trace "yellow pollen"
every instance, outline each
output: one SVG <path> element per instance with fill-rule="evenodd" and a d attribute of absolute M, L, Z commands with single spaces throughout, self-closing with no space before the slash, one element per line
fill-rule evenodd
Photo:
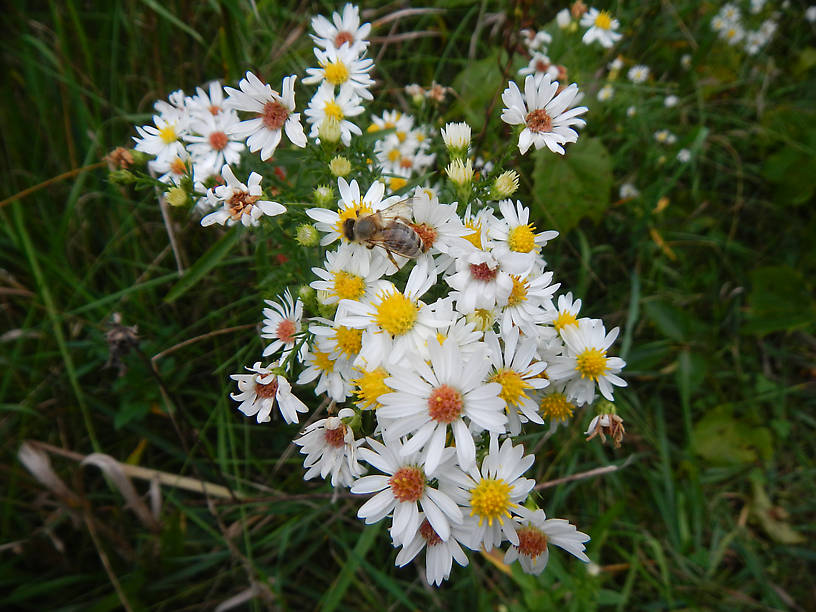
<path fill-rule="evenodd" d="M 364 409 L 376 409 L 382 406 L 377 398 L 386 393 L 390 393 L 393 390 L 385 384 L 384 380 L 389 377 L 389 373 L 381 366 L 372 371 L 358 370 L 362 374 L 351 382 L 358 388 L 355 392 L 359 406 Z"/>
<path fill-rule="evenodd" d="M 489 526 L 493 526 L 493 521 L 496 520 L 503 525 L 504 517 L 511 518 L 509 509 L 518 506 L 510 501 L 511 486 L 502 479 L 484 478 L 474 488 L 470 490 L 471 516 L 478 516 L 480 526 L 487 520 Z"/>
<path fill-rule="evenodd" d="M 542 417 L 551 419 L 555 421 L 563 422 L 572 417 L 575 406 L 567 400 L 565 394 L 556 392 L 551 394 L 546 395 L 541 399 L 540 406 L 540 412 Z"/>
<path fill-rule="evenodd" d="M 596 18 L 594 22 L 594 25 L 599 28 L 606 30 L 610 30 L 612 23 L 612 19 L 610 13 L 607 11 L 601 11 Z"/>
<path fill-rule="evenodd" d="M 389 179 L 389 186 L 392 191 L 396 191 L 403 188 L 407 183 L 406 179 L 399 177 L 393 177 Z"/>
<path fill-rule="evenodd" d="M 401 155 L 399 149 L 395 148 L 393 149 L 392 149 L 387 153 L 387 157 L 389 161 L 394 162 L 398 161 L 400 159 Z"/>
<path fill-rule="evenodd" d="M 341 270 L 334 274 L 334 283 L 332 293 L 339 299 L 347 299 L 358 300 L 364 295 L 366 286 L 364 279 L 359 276 Z"/>
<path fill-rule="evenodd" d="M 527 253 L 533 250 L 536 246 L 535 241 L 534 226 L 530 225 L 520 225 L 515 227 L 509 232 L 508 239 L 509 248 L 514 252 Z"/>
<path fill-rule="evenodd" d="M 591 348 L 584 351 L 576 357 L 576 370 L 581 374 L 581 378 L 589 378 L 595 381 L 607 371 L 607 360 L 604 352 L 594 348 Z"/>
<path fill-rule="evenodd" d="M 329 63 L 323 66 L 325 79 L 331 84 L 336 86 L 345 83 L 349 78 L 349 70 L 339 59 L 338 61 Z"/>
<path fill-rule="evenodd" d="M 482 250 L 481 232 L 482 228 L 480 222 L 479 222 L 469 220 L 465 221 L 465 226 L 474 232 L 462 237 L 468 241 L 472 244 L 478 249 Z"/>
<path fill-rule="evenodd" d="M 314 365 L 322 371 L 327 372 L 332 372 L 334 368 L 334 361 L 330 358 L 329 353 L 325 353 L 315 349 L 314 354 Z"/>
<path fill-rule="evenodd" d="M 477 308 L 472 312 L 465 316 L 467 320 L 475 325 L 476 329 L 480 331 L 486 331 L 492 328 L 496 320 L 496 315 L 491 309 Z"/>
<path fill-rule="evenodd" d="M 367 132 L 371 133 L 376 132 L 380 129 L 378 125 L 371 123 L 367 128 Z"/>
<path fill-rule="evenodd" d="M 400 143 L 404 142 L 407 136 L 405 132 L 399 131 L 395 132 L 398 139 Z"/>
<path fill-rule="evenodd" d="M 508 298 L 508 306 L 512 307 L 517 306 L 526 301 L 527 301 L 527 297 L 529 285 L 526 280 L 522 280 L 519 276 L 510 275 L 513 285 L 510 296 Z"/>
<path fill-rule="evenodd" d="M 436 338 L 440 345 L 443 345 L 445 341 L 448 337 L 446 336 L 440 332 L 436 332 Z"/>
<path fill-rule="evenodd" d="M 508 405 L 517 406 L 521 403 L 521 399 L 530 397 L 525 393 L 525 389 L 532 388 L 532 385 L 523 379 L 519 373 L 511 369 L 501 368 L 489 378 L 489 382 L 497 382 L 501 385 L 502 389 L 499 395 Z"/>
<path fill-rule="evenodd" d="M 412 301 L 400 292 L 396 292 L 388 294 L 381 294 L 382 301 L 377 307 L 377 311 L 375 319 L 377 325 L 388 333 L 393 336 L 399 336 L 408 332 L 413 328 L 417 318 L 418 309 Z"/>
<path fill-rule="evenodd" d="M 568 325 L 577 325 L 577 319 L 571 312 L 567 311 L 560 312 L 553 322 L 554 327 L 559 333 L 563 328 Z"/>
<path fill-rule="evenodd" d="M 362 330 L 348 328 L 340 325 L 335 332 L 335 338 L 338 348 L 342 355 L 348 358 L 352 358 L 358 354 L 361 348 L 361 344 Z"/>
<path fill-rule="evenodd" d="M 336 102 L 332 101 L 327 101 L 324 105 L 324 113 L 327 117 L 332 118 L 338 120 L 344 120 L 344 115 L 340 106 Z"/>
<path fill-rule="evenodd" d="M 172 125 L 169 124 L 159 130 L 159 136 L 162 141 L 166 144 L 170 144 L 174 142 L 178 139 L 175 129 L 176 128 Z"/>

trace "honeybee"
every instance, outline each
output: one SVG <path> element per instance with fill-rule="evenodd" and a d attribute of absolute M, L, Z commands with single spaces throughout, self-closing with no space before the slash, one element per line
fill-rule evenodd
<path fill-rule="evenodd" d="M 343 226 L 344 236 L 350 241 L 366 245 L 370 249 L 379 246 L 385 251 L 392 263 L 399 268 L 393 256 L 395 254 L 412 259 L 417 257 L 427 250 L 420 236 L 414 229 L 410 220 L 411 208 L 414 198 L 406 198 L 380 211 L 345 220 Z"/>

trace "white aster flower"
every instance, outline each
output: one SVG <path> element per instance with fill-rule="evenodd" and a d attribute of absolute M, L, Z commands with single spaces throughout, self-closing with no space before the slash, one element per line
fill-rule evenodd
<path fill-rule="evenodd" d="M 280 302 L 274 302 L 270 300 L 265 300 L 267 307 L 263 309 L 263 323 L 260 335 L 265 339 L 273 341 L 264 349 L 262 355 L 266 357 L 282 350 L 281 359 L 285 360 L 289 354 L 295 347 L 298 340 L 297 336 L 301 331 L 301 321 L 303 313 L 303 304 L 299 297 L 294 303 L 288 288 L 280 298 Z M 299 359 L 303 360 L 308 350 L 308 346 L 304 342 L 299 350 Z"/>
<path fill-rule="evenodd" d="M 564 154 L 563 144 L 577 141 L 578 133 L 569 126 L 582 127 L 586 122 L 578 117 L 587 111 L 586 107 L 569 108 L 579 93 L 577 85 L 573 83 L 558 94 L 559 83 L 551 80 L 549 75 L 539 77 L 527 76 L 525 80 L 525 92 L 523 97 L 516 83 L 511 81 L 502 94 L 502 101 L 506 104 L 501 117 L 503 121 L 511 125 L 524 125 L 518 144 L 520 152 L 524 154 L 532 144 L 537 149 L 547 146 L 551 151 Z"/>
<path fill-rule="evenodd" d="M 598 91 L 597 98 L 599 101 L 604 102 L 611 100 L 614 95 L 614 88 L 610 84 L 606 84 Z"/>
<path fill-rule="evenodd" d="M 186 123 L 189 117 L 190 111 L 184 91 L 180 89 L 172 92 L 168 97 L 168 100 L 159 100 L 154 103 L 154 109 L 165 122 L 176 124 L 176 128 L 179 134 L 183 133 L 186 127 Z"/>
<path fill-rule="evenodd" d="M 465 122 L 456 123 L 450 122 L 440 129 L 444 144 L 451 153 L 463 156 L 466 156 L 471 142 L 471 127 Z"/>
<path fill-rule="evenodd" d="M 597 40 L 604 48 L 608 48 L 612 47 L 614 43 L 621 39 L 622 35 L 616 31 L 619 26 L 618 20 L 613 18 L 608 11 L 599 11 L 595 8 L 591 8 L 581 17 L 580 26 L 589 28 L 582 37 L 582 42 L 588 45 Z"/>
<path fill-rule="evenodd" d="M 194 177 L 194 181 L 200 179 L 196 174 L 196 169 L 192 162 L 191 157 L 186 148 L 182 148 L 177 156 L 173 158 L 164 158 L 160 160 L 152 160 L 148 162 L 148 169 L 157 176 L 159 181 L 166 184 L 180 185 L 181 179 L 185 176 Z"/>
<path fill-rule="evenodd" d="M 631 183 L 627 182 L 628 183 L 623 183 L 620 187 L 619 195 L 621 200 L 627 200 L 635 198 L 639 196 L 640 194 L 639 190 Z"/>
<path fill-rule="evenodd" d="M 528 275 L 510 275 L 513 287 L 501 314 L 501 332 L 506 335 L 514 326 L 529 335 L 539 335 L 544 332 L 537 325 L 540 321 L 544 312 L 542 308 L 551 307 L 553 295 L 560 285 L 559 283 L 551 284 L 553 273 L 549 272 L 542 273 L 536 268 Z"/>
<path fill-rule="evenodd" d="M 205 216 L 201 220 L 201 226 L 208 226 L 216 223 L 230 225 L 240 222 L 246 227 L 258 225 L 260 217 L 280 215 L 287 210 L 284 206 L 276 202 L 261 200 L 262 192 L 260 185 L 262 178 L 258 173 L 252 172 L 246 185 L 237 180 L 230 167 L 226 164 L 222 170 L 222 176 L 226 183 L 215 188 L 213 193 L 216 200 L 223 203 L 222 208 Z"/>
<path fill-rule="evenodd" d="M 745 29 L 738 23 L 726 22 L 726 25 L 719 32 L 719 37 L 726 41 L 730 45 L 735 45 L 742 41 L 745 36 Z"/>
<path fill-rule="evenodd" d="M 432 527 L 442 540 L 449 540 L 451 524 L 462 524 L 463 517 L 460 509 L 444 490 L 441 479 L 460 480 L 464 475 L 455 464 L 453 449 L 448 449 L 433 468 L 423 463 L 416 451 L 408 451 L 398 440 L 386 437 L 384 445 L 371 438 L 366 439 L 370 448 L 360 448 L 358 454 L 360 459 L 387 475 L 371 475 L 360 478 L 351 487 L 351 492 L 357 494 L 378 493 L 358 509 L 357 516 L 369 524 L 378 522 L 393 512 L 391 536 L 399 545 L 409 542 L 418 534 L 422 521 L 419 514 L 421 508 Z M 431 486 L 431 479 L 440 479 L 439 489 Z"/>
<path fill-rule="evenodd" d="M 190 97 L 187 97 L 185 101 L 186 105 L 192 112 L 194 117 L 198 115 L 209 114 L 216 117 L 227 110 L 224 101 L 224 91 L 222 85 L 219 81 L 215 80 L 207 84 L 208 90 L 206 91 L 201 87 L 196 87 L 196 94 Z"/>
<path fill-rule="evenodd" d="M 686 163 L 690 161 L 691 157 L 691 153 L 688 149 L 684 148 L 679 150 L 676 157 L 678 161 L 682 163 Z"/>
<path fill-rule="evenodd" d="M 242 140 L 236 138 L 233 134 L 239 120 L 233 111 L 219 113 L 215 115 L 209 113 L 199 114 L 192 118 L 190 122 L 190 132 L 182 138 L 189 144 L 188 149 L 192 157 L 195 168 L 195 174 L 198 180 L 203 180 L 216 173 L 226 164 L 238 164 L 245 146 Z"/>
<path fill-rule="evenodd" d="M 676 142 L 677 138 L 672 132 L 666 129 L 662 129 L 655 132 L 654 137 L 657 142 L 663 144 L 671 145 Z"/>
<path fill-rule="evenodd" d="M 421 524 L 415 536 L 402 544 L 402 548 L 397 555 L 395 562 L 395 566 L 402 567 L 411 561 L 425 548 L 426 552 L 425 563 L 425 578 L 429 585 L 439 585 L 449 578 L 453 560 L 463 567 L 467 566 L 469 562 L 467 555 L 461 545 L 470 548 L 469 543 L 472 529 L 461 525 L 451 525 L 450 536 L 447 540 L 443 540 L 433 528 L 423 512 L 419 512 Z"/>
<path fill-rule="evenodd" d="M 619 328 L 614 328 L 607 334 L 601 320 L 581 319 L 577 325 L 568 325 L 559 330 L 566 346 L 566 352 L 564 356 L 554 358 L 547 371 L 551 378 L 557 380 L 569 379 L 566 389 L 567 397 L 580 405 L 591 403 L 594 399 L 596 383 L 602 395 L 609 401 L 613 401 L 613 386 L 627 386 L 626 382 L 617 375 L 625 365 L 624 361 L 617 357 L 607 357 L 607 351 L 619 334 Z"/>
<path fill-rule="evenodd" d="M 348 46 L 354 55 L 359 56 L 369 44 L 367 38 L 371 29 L 371 24 L 367 23 L 361 25 L 358 7 L 348 3 L 343 8 L 342 15 L 336 11 L 332 13 L 332 21 L 321 15 L 313 17 L 311 21 L 311 26 L 315 33 L 310 35 L 316 44 L 324 49 L 340 49 L 344 44 Z"/>
<path fill-rule="evenodd" d="M 135 128 L 139 136 L 132 139 L 136 142 L 135 150 L 156 156 L 156 162 L 169 162 L 182 155 L 184 147 L 180 139 L 185 132 L 181 124 L 181 119 L 169 120 L 157 115 L 153 117 L 154 125 L 136 126 Z"/>
<path fill-rule="evenodd" d="M 250 152 L 260 151 L 260 158 L 265 161 L 273 155 L 281 140 L 281 129 L 285 132 L 290 141 L 298 147 L 306 147 L 306 138 L 300 120 L 300 114 L 295 112 L 295 100 L 294 87 L 296 76 L 292 75 L 285 77 L 282 84 L 282 94 L 278 94 L 269 84 L 262 83 L 258 77 L 251 72 L 247 72 L 246 77 L 239 82 L 239 90 L 229 87 L 224 88 L 230 96 L 226 102 L 233 109 L 253 113 L 255 117 L 240 122 L 235 126 L 233 134 L 246 139 Z"/>
<path fill-rule="evenodd" d="M 283 417 L 287 424 L 298 423 L 298 413 L 308 412 L 306 405 L 291 392 L 291 385 L 284 376 L 276 373 L 279 364 L 275 362 L 266 367 L 262 367 L 261 362 L 257 362 L 251 367 L 247 367 L 251 374 L 236 374 L 229 376 L 238 383 L 239 393 L 230 395 L 233 400 L 240 402 L 238 409 L 247 416 L 256 416 L 258 423 L 270 422 L 271 418 L 271 412 L 276 402 Z"/>
<path fill-rule="evenodd" d="M 350 381 L 352 377 L 351 365 L 348 361 L 341 357 L 334 359 L 331 355 L 331 350 L 324 345 L 316 343 L 308 353 L 304 363 L 307 367 L 301 372 L 296 384 L 306 384 L 318 379 L 318 383 L 315 387 L 315 394 L 318 395 L 325 392 L 334 402 L 343 402 L 351 393 Z"/>
<path fill-rule="evenodd" d="M 472 232 L 462 222 L 456 212 L 456 203 L 448 204 L 441 204 L 436 195 L 430 196 L 423 190 L 419 190 L 412 200 L 412 212 L 413 222 L 412 227 L 421 238 L 423 251 L 431 256 L 436 254 L 440 254 L 436 259 L 438 270 L 443 271 L 453 262 L 453 258 L 463 256 L 474 251 L 473 245 L 463 237 Z"/>
<path fill-rule="evenodd" d="M 331 84 L 324 82 L 320 86 L 311 100 L 305 114 L 311 127 L 309 136 L 314 139 L 318 137 L 320 126 L 327 120 L 334 120 L 339 123 L 340 139 L 345 146 L 350 146 L 352 134 L 361 135 L 362 133 L 359 127 L 346 118 L 359 115 L 365 110 L 361 104 L 361 98 L 350 89 L 342 90 L 335 97 L 334 88 Z"/>
<path fill-rule="evenodd" d="M 534 52 L 527 66 L 519 69 L 518 74 L 523 76 L 530 75 L 543 75 L 547 74 L 554 79 L 559 77 L 559 73 L 558 66 L 552 64 L 548 56 L 542 53 Z"/>
<path fill-rule="evenodd" d="M 501 213 L 501 218 L 494 218 L 488 228 L 488 237 L 496 243 L 493 249 L 494 256 L 502 262 L 502 268 L 512 274 L 527 274 L 537 260 L 542 247 L 558 236 L 558 232 L 553 230 L 537 233 L 533 224 L 529 222 L 529 209 L 518 200 L 514 206 L 512 199 L 499 201 L 499 209 Z"/>
<path fill-rule="evenodd" d="M 375 84 L 368 74 L 373 66 L 373 59 L 361 58 L 348 46 L 342 46 L 338 49 L 332 47 L 322 50 L 315 48 L 314 52 L 320 67 L 307 69 L 308 76 L 302 80 L 306 84 L 313 84 L 320 83 L 325 81 L 334 87 L 338 86 L 343 90 L 348 90 L 367 100 L 374 99 L 368 88 Z"/>
<path fill-rule="evenodd" d="M 491 435 L 489 451 L 482 461 L 481 469 L 475 465 L 470 469 L 466 478 L 452 482 L 448 490 L 456 502 L 476 520 L 464 525 L 472 527 L 472 545 L 475 550 L 481 545 L 488 552 L 506 540 L 515 546 L 519 546 L 518 525 L 512 515 L 517 512 L 535 484 L 534 480 L 521 477 L 523 473 L 531 467 L 535 460 L 534 455 L 524 455 L 523 445 L 514 446 L 508 437 L 499 448 L 498 436 Z"/>
<path fill-rule="evenodd" d="M 504 306 L 508 301 L 513 289 L 513 282 L 509 272 L 505 269 L 502 261 L 489 252 L 480 252 L 478 263 L 470 263 L 468 259 L 460 257 L 455 260 L 455 272 L 444 279 L 454 290 L 450 295 L 456 300 L 456 308 L 460 313 L 467 314 L 477 309 L 491 309 L 497 306 Z"/>
<path fill-rule="evenodd" d="M 637 108 L 634 106 L 629 106 L 626 111 L 627 117 L 631 118 L 637 115 Z"/>
<path fill-rule="evenodd" d="M 577 327 L 578 323 L 577 315 L 580 311 L 582 303 L 580 299 L 573 300 L 572 292 L 567 293 L 559 296 L 555 308 L 547 308 L 540 322 L 553 326 L 557 332 L 561 333 L 564 328 L 571 325 Z"/>
<path fill-rule="evenodd" d="M 376 258 L 360 256 L 360 251 L 347 244 L 341 244 L 336 251 L 327 251 L 324 268 L 313 267 L 312 272 L 320 279 L 312 282 L 310 286 L 316 290 L 326 292 L 323 303 L 330 304 L 346 299 L 364 302 L 372 299 L 376 293 L 388 286 L 379 281 L 386 272 L 390 264 L 386 258 Z"/>
<path fill-rule="evenodd" d="M 679 98 L 675 95 L 669 95 L 665 97 L 664 102 L 664 106 L 668 108 L 671 108 L 677 105 Z"/>
<path fill-rule="evenodd" d="M 304 481 L 319 475 L 325 480 L 330 474 L 332 487 L 348 487 L 366 471 L 358 463 L 357 449 L 364 443 L 363 439 L 355 440 L 353 430 L 342 421 L 354 417 L 354 410 L 344 407 L 337 414 L 314 422 L 305 429 L 302 436 L 294 440 L 294 444 L 301 446 L 300 453 L 305 454 L 304 465 L 307 470 L 304 475 Z"/>
<path fill-rule="evenodd" d="M 586 555 L 584 543 L 591 539 L 588 535 L 578 531 L 576 527 L 564 519 L 547 519 L 543 510 L 537 510 L 533 511 L 521 506 L 517 511 L 522 518 L 521 525 L 517 530 L 519 541 L 518 545 L 511 546 L 507 551 L 503 561 L 508 564 L 518 559 L 525 573 L 538 575 L 545 569 L 549 558 L 548 544 L 552 544 L 565 550 L 585 563 L 590 561 Z"/>
<path fill-rule="evenodd" d="M 484 382 L 491 363 L 485 357 L 484 350 L 476 351 L 466 361 L 455 342 L 445 341 L 442 345 L 433 337 L 427 345 L 431 366 L 418 360 L 411 369 L 405 368 L 395 372 L 385 382 L 396 391 L 379 397 L 383 407 L 378 409 L 377 415 L 388 436 L 399 437 L 411 435 L 403 449 L 404 453 L 419 452 L 422 448 L 427 471 L 432 474 L 443 459 L 449 426 L 452 431 L 459 465 L 466 470 L 475 465 L 476 451 L 473 437 L 464 419 L 478 427 L 496 433 L 504 433 L 507 418 L 503 411 L 504 403 L 498 395 L 502 385 Z"/>
<path fill-rule="evenodd" d="M 640 84 L 644 82 L 649 78 L 650 70 L 647 66 L 643 65 L 635 65 L 628 70 L 627 76 L 630 81 L 636 84 Z"/>

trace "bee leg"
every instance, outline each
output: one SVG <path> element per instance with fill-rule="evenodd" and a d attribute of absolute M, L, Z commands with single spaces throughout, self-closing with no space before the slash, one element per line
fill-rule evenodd
<path fill-rule="evenodd" d="M 397 270 L 401 269 L 400 268 L 393 256 L 391 251 L 387 249 L 385 249 L 387 255 L 390 260 L 394 265 Z"/>

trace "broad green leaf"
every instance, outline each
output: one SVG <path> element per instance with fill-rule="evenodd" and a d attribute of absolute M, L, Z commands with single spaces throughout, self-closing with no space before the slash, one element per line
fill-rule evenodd
<path fill-rule="evenodd" d="M 185 272 L 181 279 L 173 286 L 165 298 L 165 302 L 172 303 L 197 283 L 228 254 L 233 245 L 237 242 L 240 232 L 238 228 L 232 228 L 197 260 L 195 264 Z"/>
<path fill-rule="evenodd" d="M 813 324 L 816 320 L 816 307 L 806 281 L 798 271 L 788 266 L 768 266 L 754 269 L 751 273 L 751 290 L 748 301 L 749 307 L 747 321 L 742 330 L 748 333 L 763 334 L 775 331 L 798 329 Z"/>
<path fill-rule="evenodd" d="M 455 78 L 452 86 L 459 95 L 459 99 L 453 110 L 459 115 L 463 114 L 468 123 L 478 132 L 485 123 L 487 109 L 494 98 L 503 90 L 506 85 L 501 73 L 499 54 L 495 53 L 484 59 L 468 63 L 465 69 Z M 501 103 L 499 98 L 497 105 Z"/>
<path fill-rule="evenodd" d="M 694 449 L 697 454 L 714 464 L 722 465 L 745 464 L 753 463 L 759 459 L 768 460 L 773 454 L 772 435 L 767 428 L 751 424 L 740 418 L 740 413 L 733 410 L 732 406 L 727 404 L 716 407 L 694 425 Z"/>
<path fill-rule="evenodd" d="M 566 154 L 561 156 L 544 149 L 535 152 L 534 200 L 539 212 L 553 228 L 563 233 L 576 226 L 583 217 L 598 221 L 610 203 L 610 191 L 612 184 L 611 157 L 599 139 L 582 137 L 577 142 L 566 146 Z"/>
<path fill-rule="evenodd" d="M 663 335 L 678 342 L 688 342 L 690 337 L 694 332 L 694 328 L 692 316 L 687 312 L 666 302 L 660 301 L 645 301 L 643 304 L 645 312 L 649 318 Z"/>

